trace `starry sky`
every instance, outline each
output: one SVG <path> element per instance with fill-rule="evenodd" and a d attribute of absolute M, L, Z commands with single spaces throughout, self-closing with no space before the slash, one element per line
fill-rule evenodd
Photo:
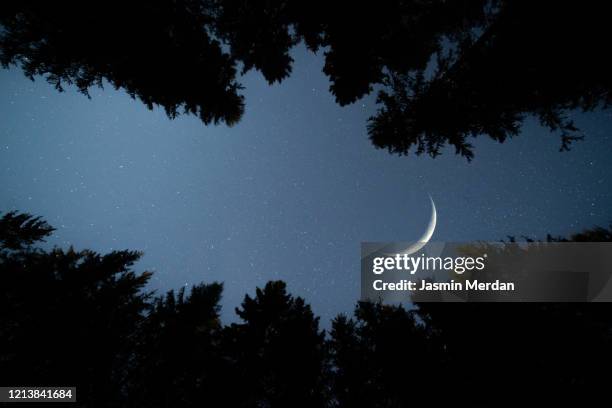
<path fill-rule="evenodd" d="M 146 253 L 135 269 L 155 271 L 150 288 L 160 292 L 201 282 L 222 281 L 225 285 L 222 316 L 225 322 L 235 321 L 234 309 L 245 295 L 272 278 L 286 280 L 291 293 L 305 297 L 324 323 L 339 312 L 350 313 L 359 295 L 360 241 L 411 241 L 421 236 L 430 218 L 430 194 L 438 210 L 438 223 L 432 241 L 498 240 L 510 235 L 542 238 L 548 233 L 563 235 L 596 225 L 608 226 L 612 220 L 612 117 L 609 111 L 572 115 L 587 137 L 569 152 L 559 153 L 560 138 L 528 118 L 521 135 L 502 145 L 482 137 L 474 141 L 476 157 L 470 164 L 449 149 L 436 159 L 425 156 L 396 157 L 373 147 L 367 137 L 366 121 L 376 110 L 374 95 L 345 108 L 337 105 L 328 91 L 329 82 L 322 72 L 323 58 L 298 47 L 292 52 L 295 60 L 292 76 L 279 85 L 269 86 L 258 72 L 250 72 L 242 78 L 247 111 L 238 126 L 204 126 L 197 118 L 185 116 L 170 121 L 161 109 L 148 110 L 143 104 L 110 87 L 92 90 L 90 100 L 71 88 L 61 94 L 43 80 L 30 81 L 17 69 L 0 70 L 0 211 L 19 210 L 41 216 L 58 229 L 47 245 L 104 251 L 135 248 Z"/>

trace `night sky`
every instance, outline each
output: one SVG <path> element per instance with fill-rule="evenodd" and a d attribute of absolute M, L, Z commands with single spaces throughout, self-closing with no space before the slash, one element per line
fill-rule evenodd
<path fill-rule="evenodd" d="M 286 280 L 292 293 L 304 296 L 324 322 L 339 312 L 350 312 L 359 294 L 360 241 L 409 241 L 420 237 L 430 218 L 430 194 L 438 209 L 438 224 L 432 241 L 498 240 L 510 235 L 544 238 L 547 233 L 563 235 L 596 225 L 608 226 L 612 219 L 612 159 L 612 118 L 608 111 L 574 115 L 577 123 L 586 133 L 585 141 L 576 143 L 571 152 L 559 153 L 560 138 L 528 119 L 521 135 L 502 145 L 482 137 L 475 141 L 475 160 L 469 163 L 449 149 L 436 159 L 425 156 L 396 157 L 373 147 L 367 137 L 366 119 L 375 112 L 374 95 L 346 108 L 337 105 L 328 91 L 329 82 L 321 71 L 323 58 L 297 47 L 293 75 L 280 85 L 269 86 L 256 71 L 245 75 L 246 114 L 237 126 L 205 126 L 195 117 L 183 116 L 170 121 L 161 109 L 150 110 L 121 91 L 93 89 L 90 100 L 73 89 L 60 93 L 40 78 L 32 83 L 18 69 L 0 70 L 0 211 L 19 210 L 41 216 L 58 229 L 49 244 L 105 252 L 115 249 L 138 249 L 146 253 L 136 268 L 156 272 L 150 286 L 160 291 L 201 282 L 224 281 L 223 319 L 235 320 L 233 310 L 245 295 L 272 278 Z"/>

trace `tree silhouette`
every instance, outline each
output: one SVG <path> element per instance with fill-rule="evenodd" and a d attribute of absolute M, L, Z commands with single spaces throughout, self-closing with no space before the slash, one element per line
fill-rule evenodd
<path fill-rule="evenodd" d="M 568 238 L 562 237 L 554 237 L 550 235 L 547 236 L 547 241 L 550 242 L 612 242 L 612 224 L 607 228 L 597 226 L 589 229 L 586 229 L 581 232 L 573 234 Z"/>
<path fill-rule="evenodd" d="M 461 394 L 463 390 L 478 386 L 477 392 L 467 393 L 466 406 L 513 406 L 529 404 L 556 405 L 578 404 L 583 405 L 594 404 L 606 397 L 607 374 L 602 375 L 598 367 L 608 367 L 612 362 L 612 310 L 609 303 L 419 303 L 417 313 L 434 334 L 434 338 L 444 350 L 447 367 L 445 371 L 453 381 L 448 381 L 448 392 L 452 395 Z M 611 242 L 612 228 L 594 227 L 572 235 L 568 238 L 548 236 L 547 242 Z"/>
<path fill-rule="evenodd" d="M 525 117 L 530 114 L 535 115 L 544 126 L 561 133 L 562 141 L 561 150 L 567 150 L 571 142 L 582 137 L 567 113 L 573 109 L 592 110 L 598 107 L 608 107 L 611 100 L 610 62 L 603 54 L 610 31 L 606 12 L 597 5 L 585 5 L 578 2 L 552 2 L 494 1 L 483 3 L 484 8 L 488 9 L 474 25 L 459 30 L 455 41 L 438 53 L 433 73 L 427 77 L 424 70 L 408 74 L 397 71 L 388 78 L 390 91 L 382 91 L 378 99 L 383 105 L 377 116 L 371 120 L 369 127 L 374 144 L 401 154 L 416 146 L 418 152 L 426 152 L 435 156 L 446 142 L 453 145 L 459 153 L 470 159 L 474 153 L 466 138 L 486 134 L 500 142 L 518 133 Z"/>
<path fill-rule="evenodd" d="M 210 33 L 209 26 L 216 8 L 199 1 L 161 1 L 153 3 L 146 1 L 123 2 L 114 0 L 86 5 L 77 1 L 68 1 L 57 4 L 34 1 L 10 1 L 0 7 L 0 23 L 3 28 L 0 38 L 0 62 L 6 67 L 12 64 L 19 64 L 27 77 L 42 75 L 60 91 L 64 84 L 74 84 L 86 95 L 92 86 L 103 86 L 106 80 L 112 87 L 124 89 L 130 96 L 139 99 L 149 107 L 161 106 L 171 118 L 182 112 L 198 115 L 204 123 L 224 121 L 229 124 L 237 123 L 243 111 L 243 98 L 237 94 L 240 87 L 235 80 L 235 62 L 222 49 L 222 45 Z"/>
<path fill-rule="evenodd" d="M 290 48 L 303 41 L 312 51 L 323 49 L 325 59 L 324 72 L 331 80 L 330 90 L 340 105 L 351 103 L 378 88 L 379 111 L 368 122 L 368 132 L 374 145 L 395 154 L 424 153 L 436 157 L 447 144 L 455 148 L 456 152 L 471 160 L 474 154 L 470 138 L 485 134 L 500 143 L 517 134 L 526 116 L 535 115 L 543 125 L 560 134 L 562 151 L 582 136 L 568 114 L 575 109 L 588 110 L 610 106 L 611 64 L 605 52 L 610 31 L 605 5 L 574 1 L 448 0 L 341 3 L 270 0 L 262 4 L 245 1 L 206 0 L 107 2 L 85 6 L 76 0 L 58 3 L 6 0 L 0 7 L 0 62 L 6 67 L 17 64 L 29 78 L 41 75 L 61 90 L 64 84 L 75 84 L 85 95 L 92 86 L 102 86 L 105 81 L 139 99 L 150 108 L 159 104 L 171 118 L 183 112 L 197 115 L 206 123 L 237 123 L 244 109 L 237 74 L 259 69 L 269 83 L 284 80 L 291 72 Z"/>
<path fill-rule="evenodd" d="M 468 303 L 456 304 L 424 303 L 419 305 L 419 313 L 437 335 L 436 340 L 443 348 L 447 362 L 443 375 L 444 391 L 456 402 L 462 402 L 466 406 L 508 406 L 546 404 L 557 405 L 593 403 L 604 398 L 606 377 L 596 368 L 608 366 L 611 362 L 610 346 L 612 346 L 610 308 L 608 304 L 536 303 L 511 304 L 505 303 Z"/>
<path fill-rule="evenodd" d="M 379 303 L 359 302 L 355 310 L 355 320 L 340 315 L 332 323 L 330 344 L 332 365 L 336 369 L 332 378 L 333 391 L 338 407 L 401 407 L 427 403 L 435 406 L 442 401 L 442 395 L 432 395 L 431 391 L 437 386 L 433 381 L 441 380 L 442 366 L 444 354 L 432 337 L 429 327 L 421 323 L 415 311 L 407 311 L 403 307 L 383 305 Z"/>
<path fill-rule="evenodd" d="M 131 371 L 129 380 L 131 400 L 134 406 L 160 407 L 215 406 L 223 406 L 231 377 L 223 374 L 228 372 L 229 366 L 220 348 L 220 337 L 222 326 L 219 316 L 221 295 L 223 286 L 219 283 L 194 285 L 187 296 L 183 287 L 176 293 L 171 291 L 153 301 L 152 309 L 143 323 L 139 335 L 139 345 L 135 354 L 135 367 Z"/>
<path fill-rule="evenodd" d="M 7 213 L 0 222 L 0 315 L 0 383 L 20 385 L 33 384 L 65 386 L 69 384 L 78 388 L 78 398 L 83 406 L 112 406 L 122 399 L 121 391 L 127 372 L 126 362 L 134 351 L 133 334 L 146 309 L 149 295 L 141 290 L 149 279 L 150 273 L 137 274 L 130 269 L 141 255 L 136 251 L 116 251 L 103 255 L 87 250 L 82 251 L 54 249 L 46 252 L 29 246 L 47 235 L 53 230 L 46 223 L 28 214 Z"/>
<path fill-rule="evenodd" d="M 285 283 L 281 281 L 267 283 L 263 289 L 257 288 L 255 298 L 246 295 L 240 308 L 235 310 L 244 323 L 232 324 L 227 331 L 227 350 L 236 363 L 234 394 L 227 405 L 239 407 L 324 407 L 327 397 L 325 386 L 326 360 L 324 334 L 318 328 L 318 317 L 314 316 L 310 308 L 302 298 L 294 297 L 287 293 Z"/>
<path fill-rule="evenodd" d="M 224 327 L 219 318 L 222 284 L 201 284 L 156 296 L 144 289 L 151 274 L 131 270 L 141 254 L 131 251 L 117 251 L 104 255 L 89 251 L 52 249 L 45 251 L 35 246 L 54 230 L 44 220 L 27 214 L 12 212 L 0 217 L 0 384 L 77 386 L 77 407 L 185 407 L 208 406 L 249 407 L 407 407 L 416 405 L 495 406 L 587 404 L 604 401 L 609 380 L 605 370 L 612 362 L 612 317 L 609 304 L 535 303 L 420 303 L 411 308 L 359 301 L 352 318 L 340 315 L 334 319 L 328 338 L 319 328 L 319 320 L 302 298 L 289 295 L 284 281 L 268 282 L 263 289 L 257 288 L 254 297 L 247 295 L 236 312 L 241 321 Z M 609 241 L 612 229 L 596 227 L 566 238 L 549 238 L 582 242 Z"/>
<path fill-rule="evenodd" d="M 5 250 L 22 250 L 32 245 L 33 243 L 42 241 L 52 233 L 55 229 L 39 217 L 34 217 L 29 214 L 10 212 L 0 218 L 0 249 Z"/>

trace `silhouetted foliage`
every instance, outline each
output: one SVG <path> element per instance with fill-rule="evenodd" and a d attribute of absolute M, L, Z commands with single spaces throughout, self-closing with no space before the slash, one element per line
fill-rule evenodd
<path fill-rule="evenodd" d="M 426 319 L 431 330 L 437 333 L 437 341 L 441 344 L 448 362 L 439 379 L 444 382 L 443 388 L 448 395 L 449 402 L 460 401 L 466 406 L 509 406 L 536 405 L 565 406 L 569 404 L 590 405 L 603 400 L 609 376 L 598 369 L 609 366 L 612 361 L 610 350 L 612 343 L 612 321 L 609 304 L 579 303 L 461 303 L 455 304 L 423 303 L 418 305 L 418 313 Z"/>
<path fill-rule="evenodd" d="M 116 251 L 103 255 L 87 250 L 82 251 L 55 249 L 44 251 L 13 243 L 18 242 L 30 244 L 48 235 L 52 229 L 44 222 L 27 214 L 8 213 L 0 222 L 1 236 L 11 235 L 8 246 L 2 240 L 0 248 L 0 384 L 39 384 L 58 385 L 75 384 L 79 389 L 79 400 L 83 406 L 114 406 L 122 399 L 121 388 L 128 372 L 125 362 L 133 352 L 134 329 L 139 323 L 148 304 L 148 295 L 142 289 L 150 277 L 150 273 L 137 274 L 130 269 L 140 256 L 140 252 Z M 29 225 L 25 220 L 36 221 L 25 228 L 15 228 L 15 218 Z"/>
<path fill-rule="evenodd" d="M 553 237 L 550 235 L 547 236 L 547 241 L 550 242 L 612 242 L 612 224 L 608 228 L 600 227 L 594 227 L 583 231 L 578 233 L 572 234 L 569 239 L 564 237 Z"/>
<path fill-rule="evenodd" d="M 244 108 L 236 73 L 258 69 L 270 84 L 291 75 L 291 48 L 302 41 L 313 51 L 323 49 L 325 60 L 323 71 L 331 80 L 330 90 L 340 105 L 350 104 L 379 87 L 377 114 L 369 120 L 368 129 L 373 145 L 398 154 L 425 153 L 435 157 L 446 144 L 454 147 L 457 153 L 471 159 L 474 153 L 469 138 L 485 134 L 500 143 L 517 134 L 526 116 L 535 115 L 544 126 L 560 133 L 563 151 L 582 136 L 568 115 L 574 109 L 590 110 L 610 106 L 611 63 L 605 52 L 611 29 L 605 3 L 585 3 L 574 1 L 449 0 L 374 2 L 340 2 L 271 0 L 264 2 L 205 0 L 111 2 L 88 4 L 72 1 L 58 3 L 7 0 L 0 7 L 0 61 L 5 67 L 16 63 L 29 78 L 40 74 L 59 89 L 72 82 L 83 92 L 106 81 L 143 101 L 148 106 L 161 105 L 172 118 L 183 111 L 198 116 L 206 123 L 223 121 L 231 125 L 239 120 Z"/>
<path fill-rule="evenodd" d="M 77 1 L 54 3 L 35 1 L 9 1 L 0 6 L 0 23 L 4 29 L 0 34 L 0 62 L 6 67 L 11 64 L 19 64 L 28 77 L 42 75 L 60 91 L 64 84 L 75 84 L 85 95 L 92 86 L 102 86 L 105 80 L 116 88 L 124 89 L 130 96 L 138 98 L 150 108 L 156 105 L 163 107 L 170 118 L 182 112 L 198 115 L 206 123 L 224 121 L 229 124 L 237 123 L 243 112 L 243 97 L 237 94 L 240 88 L 235 79 L 235 61 L 223 51 L 220 42 L 210 34 L 210 25 L 216 11 L 213 3 L 195 0 L 173 1 L 109 1 L 87 4 Z"/>
<path fill-rule="evenodd" d="M 130 374 L 129 383 L 129 393 L 132 397 L 134 406 L 150 407 L 201 406 L 223 406 L 226 399 L 224 388 L 231 379 L 223 373 L 228 371 L 229 364 L 224 359 L 220 347 L 222 325 L 219 316 L 222 285 L 217 283 L 207 285 L 201 284 L 193 287 L 187 296 L 183 287 L 176 293 L 172 291 L 152 301 L 152 309 L 141 327 L 136 357 L 137 364 Z"/>
<path fill-rule="evenodd" d="M 355 320 L 340 315 L 332 323 L 330 344 L 332 365 L 336 368 L 332 378 L 333 392 L 339 407 L 400 407 L 426 403 L 434 405 L 441 400 L 441 395 L 430 395 L 426 392 L 431 389 L 435 377 L 441 380 L 443 351 L 432 338 L 429 328 L 421 322 L 415 310 L 408 311 L 400 306 L 388 306 L 377 303 L 359 302 L 355 310 Z"/>
<path fill-rule="evenodd" d="M 517 134 L 526 115 L 535 114 L 542 124 L 561 133 L 563 150 L 567 150 L 572 141 L 582 137 L 568 115 L 574 109 L 592 110 L 600 106 L 608 107 L 611 101 L 610 61 L 602 52 L 610 35 L 610 27 L 605 9 L 596 4 L 586 5 L 577 1 L 561 2 L 492 1 L 480 4 L 485 12 L 475 22 L 453 34 L 460 34 L 438 53 L 436 63 L 428 77 L 423 70 L 409 74 L 395 71 L 388 79 L 389 91 L 380 92 L 379 100 L 383 106 L 376 117 L 371 120 L 369 128 L 374 144 L 398 153 L 406 153 L 413 145 L 420 152 L 436 155 L 442 145 L 448 143 L 469 159 L 473 153 L 466 137 L 486 134 L 500 142 Z"/>
<path fill-rule="evenodd" d="M 325 387 L 325 367 L 326 359 L 324 335 L 318 328 L 318 317 L 314 316 L 309 305 L 300 297 L 294 297 L 287 293 L 285 283 L 281 281 L 267 283 L 263 289 L 257 288 L 255 297 L 246 296 L 240 308 L 235 310 L 244 323 L 232 324 L 227 330 L 227 349 L 235 361 L 236 369 L 234 381 L 236 394 L 229 398 L 229 406 L 244 407 L 324 407 L 328 396 Z"/>
<path fill-rule="evenodd" d="M 47 237 L 55 230 L 39 217 L 35 217 L 25 213 L 9 212 L 0 219 L 0 249 L 21 250 L 29 246 L 35 242 L 44 240 Z"/>
<path fill-rule="evenodd" d="M 609 304 L 587 304 L 419 303 L 413 309 L 377 303 L 358 302 L 353 318 L 341 315 L 334 319 L 328 338 L 319 328 L 319 321 L 305 301 L 288 293 L 284 281 L 269 282 L 263 289 L 257 288 L 254 297 L 247 295 L 236 312 L 241 321 L 224 327 L 219 318 L 222 285 L 217 283 L 195 285 L 188 291 L 184 288 L 155 297 L 144 288 L 151 274 L 131 270 L 141 254 L 131 251 L 117 251 L 104 255 L 89 251 L 33 248 L 36 241 L 48 236 L 52 228 L 39 218 L 15 212 L 3 215 L 0 236 L 12 236 L 9 247 L 0 239 L 0 383 L 10 385 L 77 385 L 78 407 L 194 407 L 198 406 L 263 407 L 407 407 L 416 405 L 493 406 L 554 405 L 586 405 L 605 395 L 609 378 L 605 368 L 612 363 L 612 319 Z M 569 238 L 576 241 L 608 241 L 612 229 L 595 228 Z"/>

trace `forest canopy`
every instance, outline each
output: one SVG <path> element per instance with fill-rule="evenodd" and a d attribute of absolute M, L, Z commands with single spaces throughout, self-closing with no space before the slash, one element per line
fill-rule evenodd
<path fill-rule="evenodd" d="M 152 273 L 134 271 L 140 252 L 127 250 L 101 254 L 94 251 L 56 248 L 42 250 L 39 245 L 54 229 L 43 220 L 24 213 L 11 212 L 0 218 L 0 384 L 77 386 L 77 407 L 289 407 L 384 408 L 420 405 L 506 406 L 600 402 L 608 387 L 608 377 L 593 369 L 594 361 L 604 367 L 612 363 L 612 318 L 609 303 L 420 303 L 411 307 L 358 301 L 352 316 L 337 314 L 326 332 L 307 301 L 290 293 L 285 282 L 273 280 L 246 297 L 236 311 L 237 323 L 225 324 L 220 320 L 221 283 L 203 283 L 157 295 L 146 287 Z M 609 240 L 612 229 L 599 228 L 568 237 L 548 240 Z"/>
<path fill-rule="evenodd" d="M 610 106 L 612 64 L 606 52 L 611 27 L 604 2 L 583 3 L 576 1 L 447 0 L 374 2 L 272 1 L 179 0 L 86 3 L 75 1 L 56 2 L 4 0 L 0 6 L 0 62 L 5 68 L 16 64 L 29 77 L 43 76 L 59 90 L 70 83 L 86 94 L 93 87 L 108 83 L 151 107 L 161 106 L 171 118 L 183 113 L 196 115 L 205 123 L 236 124 L 245 110 L 239 75 L 253 69 L 260 71 L 269 83 L 280 82 L 292 73 L 291 49 L 302 41 L 311 50 L 324 53 L 324 72 L 330 79 L 330 90 L 340 105 L 350 104 L 377 90 L 378 112 L 368 120 L 367 129 L 373 145 L 401 155 L 411 152 L 437 156 L 447 144 L 469 160 L 474 154 L 470 139 L 484 134 L 500 142 L 518 134 L 525 117 L 535 116 L 542 124 L 560 135 L 562 151 L 569 149 L 572 142 L 583 137 L 569 115 L 575 109 L 587 111 Z"/>

